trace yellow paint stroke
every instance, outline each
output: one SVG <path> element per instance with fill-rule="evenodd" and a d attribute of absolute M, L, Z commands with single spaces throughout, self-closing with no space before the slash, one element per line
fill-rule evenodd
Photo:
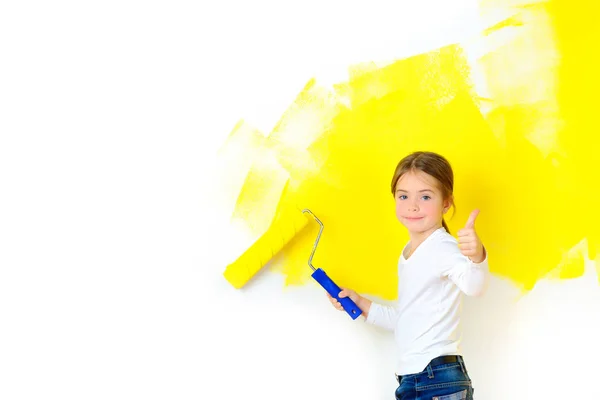
<path fill-rule="evenodd" d="M 371 64 L 352 69 L 349 81 L 325 90 L 311 80 L 266 139 L 265 145 L 290 178 L 280 202 L 298 208 L 310 208 L 326 225 L 313 264 L 326 270 L 338 284 L 388 299 L 396 298 L 397 258 L 408 237 L 395 217 L 389 183 L 396 163 L 411 151 L 426 149 L 444 154 L 454 166 L 456 213 L 448 223 L 453 234 L 463 225 L 472 209 L 481 208 L 477 229 L 489 250 L 492 273 L 509 278 L 526 290 L 558 266 L 560 277 L 571 278 L 582 274 L 583 253 L 571 249 L 586 238 L 591 259 L 598 255 L 599 187 L 597 155 L 599 150 L 592 96 L 597 93 L 596 67 L 581 69 L 585 53 L 594 47 L 582 46 L 570 33 L 581 16 L 578 10 L 568 12 L 558 3 L 523 6 L 516 4 L 507 14 L 508 22 L 497 21 L 482 36 L 491 50 L 476 61 L 486 77 L 486 110 L 470 75 L 471 67 L 461 45 L 449 46 L 378 68 Z M 283 245 L 278 269 L 285 273 L 288 285 L 306 282 L 311 272 L 306 265 L 317 227 L 301 231 L 290 242 L 287 233 L 283 239 L 272 232 L 283 228 L 278 224 L 258 246 L 276 254 Z M 290 214 L 270 213 L 252 205 L 267 188 L 249 183 L 244 189 L 251 192 L 237 199 L 236 212 L 239 217 L 284 223 Z M 486 2 L 485 7 L 498 6 L 492 2 Z"/>
<path fill-rule="evenodd" d="M 487 33 L 488 43 L 494 42 L 495 48 L 479 60 L 485 71 L 489 93 L 494 102 L 494 110 L 486 116 L 489 124 L 500 140 L 505 140 L 507 132 L 524 137 L 539 149 L 555 170 L 555 182 L 539 195 L 548 205 L 543 207 L 548 222 L 536 225 L 539 231 L 550 232 L 557 237 L 546 243 L 542 240 L 547 234 L 537 238 L 533 244 L 538 252 L 552 251 L 552 246 L 560 250 L 561 260 L 557 263 L 554 257 L 542 257 L 543 266 L 539 269 L 540 275 L 558 265 L 558 275 L 563 278 L 574 278 L 583 275 L 585 257 L 596 258 L 600 247 L 600 214 L 592 211 L 600 205 L 600 186 L 596 171 L 600 171 L 596 161 L 600 148 L 594 104 L 600 89 L 600 81 L 597 77 L 598 61 L 589 55 L 600 38 L 600 30 L 595 19 L 597 4 L 591 1 L 570 2 L 560 1 L 541 2 L 497 1 L 481 2 L 482 13 L 501 12 L 511 16 Z M 586 251 L 573 251 L 573 247 L 585 238 L 587 244 Z M 534 275 L 526 283 L 527 289 L 538 279 Z M 528 167 L 533 161 L 523 165 L 523 169 Z M 505 35 L 508 29 L 512 35 Z"/>
<path fill-rule="evenodd" d="M 557 158 L 564 176 L 564 190 L 565 198 L 561 205 L 568 207 L 571 211 L 566 212 L 565 224 L 559 228 L 576 233 L 587 239 L 589 258 L 593 260 L 600 256 L 600 172 L 600 144 L 598 106 L 598 98 L 600 94 L 600 81 L 598 74 L 600 63 L 595 53 L 600 41 L 600 26 L 598 22 L 598 3 L 589 0 L 572 2 L 558 1 L 550 2 L 548 8 L 555 34 L 558 49 L 561 56 L 558 71 L 558 89 L 557 96 L 564 127 L 560 132 L 558 141 L 560 152 Z M 556 211 L 563 213 L 565 209 Z"/>
<path fill-rule="evenodd" d="M 255 129 L 242 121 L 237 124 L 221 151 L 235 167 L 223 176 L 234 179 L 245 159 L 249 169 L 238 196 L 233 216 L 234 221 L 243 221 L 246 229 L 255 239 L 244 253 L 227 267 L 224 274 L 225 278 L 236 288 L 242 287 L 293 238 L 309 223 L 294 199 L 293 188 L 307 176 L 318 174 L 323 161 L 324 154 L 317 151 L 308 152 L 308 148 L 314 140 L 337 112 L 337 104 L 327 91 L 318 87 L 312 79 L 307 84 L 292 106 L 276 126 L 271 134 L 266 138 Z M 292 114 L 295 118 L 286 118 Z"/>

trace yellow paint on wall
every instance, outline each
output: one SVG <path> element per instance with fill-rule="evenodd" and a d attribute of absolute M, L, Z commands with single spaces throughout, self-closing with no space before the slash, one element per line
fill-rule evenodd
<path fill-rule="evenodd" d="M 571 251 L 583 238 L 588 240 L 590 259 L 598 256 L 600 195 L 597 157 L 599 146 L 593 100 L 598 88 L 596 61 L 587 60 L 591 67 L 581 67 L 589 49 L 576 40 L 586 33 L 590 38 L 588 44 L 598 43 L 594 21 L 560 2 L 523 7 L 515 5 L 515 11 L 483 33 L 494 49 L 476 61 L 485 73 L 488 95 L 484 112 L 462 47 L 456 44 L 377 68 L 372 64 L 353 69 L 349 80 L 329 88 L 320 87 L 314 79 L 309 82 L 269 135 L 265 144 L 272 152 L 278 168 L 284 168 L 290 178 L 280 202 L 300 208 L 310 208 L 326 225 L 312 264 L 323 269 L 340 285 L 388 299 L 396 297 L 398 256 L 408 237 L 395 217 L 390 182 L 396 163 L 415 149 L 437 151 L 449 159 L 455 171 L 456 214 L 448 222 L 452 234 L 462 227 L 473 208 L 482 209 L 476 227 L 489 251 L 492 273 L 509 278 L 526 291 L 557 267 L 561 278 L 574 278 L 583 272 L 583 252 Z M 309 225 L 287 241 L 273 236 L 259 245 L 275 254 L 282 248 L 280 261 L 276 267 L 285 274 L 287 284 L 305 283 L 310 277 L 307 261 L 318 227 Z M 280 209 L 273 215 L 263 208 L 252 206 L 250 201 L 271 190 L 262 185 L 245 185 L 246 194 L 238 199 L 236 213 L 256 220 L 286 222 Z M 585 28 L 573 28 L 583 19 Z M 514 30 L 507 36 L 504 30 Z"/>
<path fill-rule="evenodd" d="M 550 1 L 548 8 L 554 30 L 558 50 L 561 56 L 558 71 L 558 84 L 557 97 L 564 126 L 559 135 L 560 163 L 564 178 L 565 208 L 557 209 L 558 215 L 564 215 L 565 224 L 559 227 L 563 230 L 575 232 L 587 239 L 590 260 L 597 259 L 600 252 L 600 167 L 600 141 L 598 115 L 598 98 L 600 91 L 600 79 L 597 74 L 600 69 L 600 61 L 596 54 L 600 37 L 600 26 L 598 22 L 598 3 L 591 0 L 570 2 L 562 1 Z"/>
<path fill-rule="evenodd" d="M 557 274 L 563 278 L 574 278 L 583 275 L 585 256 L 593 260 L 598 253 L 600 241 L 600 214 L 592 211 L 600 206 L 600 186 L 597 174 L 600 170 L 596 160 L 600 151 L 600 141 L 597 134 L 598 126 L 594 103 L 600 88 L 600 80 L 597 75 L 599 61 L 591 52 L 600 38 L 600 30 L 596 21 L 597 3 L 590 1 L 567 2 L 563 1 L 526 2 L 522 1 L 486 0 L 481 2 L 482 13 L 500 12 L 510 16 L 504 22 L 486 32 L 486 40 L 495 47 L 478 61 L 484 69 L 489 96 L 493 99 L 494 109 L 485 117 L 491 127 L 501 141 L 506 133 L 525 138 L 541 152 L 546 162 L 550 162 L 555 171 L 555 181 L 541 197 L 550 205 L 546 214 L 550 223 L 535 226 L 538 231 L 548 230 L 556 236 L 555 240 L 537 245 L 536 251 L 550 252 L 555 248 L 559 249 L 562 258 L 556 265 L 554 258 L 544 259 L 547 264 L 540 272 L 557 267 Z M 585 238 L 587 245 L 583 251 L 573 251 L 573 247 Z M 536 161 L 531 160 L 522 167 L 526 169 Z"/>

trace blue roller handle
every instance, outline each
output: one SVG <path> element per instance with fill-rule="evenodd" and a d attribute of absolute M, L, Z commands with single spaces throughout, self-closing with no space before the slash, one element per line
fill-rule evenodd
<path fill-rule="evenodd" d="M 354 320 L 359 316 L 360 316 L 362 312 L 358 306 L 348 297 L 342 298 L 338 297 L 341 290 L 339 286 L 335 284 L 331 278 L 320 267 L 313 272 L 311 276 L 329 293 L 329 295 L 337 299 L 341 304 L 344 309 L 350 316 Z"/>

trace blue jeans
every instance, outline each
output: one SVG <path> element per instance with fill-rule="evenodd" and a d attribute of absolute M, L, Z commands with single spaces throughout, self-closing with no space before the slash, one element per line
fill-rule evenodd
<path fill-rule="evenodd" d="M 395 392 L 396 400 L 473 400 L 473 392 L 472 383 L 461 356 L 458 362 L 453 362 L 434 366 L 428 365 L 422 372 L 403 376 L 398 378 L 399 382 L 399 386 Z"/>

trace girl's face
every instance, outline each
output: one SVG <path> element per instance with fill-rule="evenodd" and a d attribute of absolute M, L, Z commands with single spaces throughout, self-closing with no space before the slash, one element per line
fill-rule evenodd
<path fill-rule="evenodd" d="M 398 220 L 408 229 L 410 236 L 419 235 L 428 235 L 442 226 L 442 222 L 443 216 L 447 211 L 451 205 L 450 199 L 444 199 L 441 191 L 438 187 L 437 180 L 431 176 L 421 171 L 408 171 L 397 181 L 395 194 L 396 214 Z"/>

